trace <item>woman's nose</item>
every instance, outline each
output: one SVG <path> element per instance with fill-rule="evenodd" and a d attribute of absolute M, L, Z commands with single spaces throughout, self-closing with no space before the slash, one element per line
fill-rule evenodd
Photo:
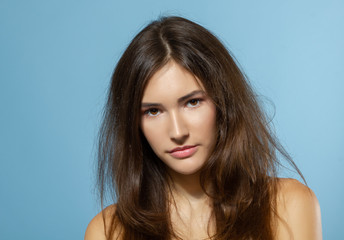
<path fill-rule="evenodd" d="M 186 124 L 182 117 L 179 113 L 175 112 L 171 112 L 170 117 L 170 124 L 169 129 L 170 133 L 170 139 L 178 144 L 182 144 L 185 142 L 189 135 L 189 132 Z"/>

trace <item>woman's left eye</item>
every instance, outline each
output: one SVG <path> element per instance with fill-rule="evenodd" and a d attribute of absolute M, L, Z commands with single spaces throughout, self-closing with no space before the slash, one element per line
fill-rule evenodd
<path fill-rule="evenodd" d="M 190 108 L 197 107 L 200 103 L 201 99 L 192 99 L 187 102 L 187 107 L 192 107 Z"/>

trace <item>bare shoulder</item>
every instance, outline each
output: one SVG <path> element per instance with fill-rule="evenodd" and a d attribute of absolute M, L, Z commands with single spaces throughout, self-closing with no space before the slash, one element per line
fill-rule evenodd
<path fill-rule="evenodd" d="M 111 205 L 107 207 L 102 211 L 95 216 L 90 222 L 86 230 L 84 240 L 107 240 L 105 232 L 105 227 L 107 231 L 108 230 L 112 222 L 112 218 L 115 213 L 116 209 L 116 205 Z M 104 223 L 105 220 L 105 225 Z"/>
<path fill-rule="evenodd" d="M 277 206 L 277 213 L 279 217 L 277 221 L 276 239 L 292 239 L 297 240 L 302 239 L 317 240 L 321 240 L 322 238 L 321 220 L 320 207 L 317 199 L 313 191 L 305 185 L 294 179 L 278 179 Z"/>

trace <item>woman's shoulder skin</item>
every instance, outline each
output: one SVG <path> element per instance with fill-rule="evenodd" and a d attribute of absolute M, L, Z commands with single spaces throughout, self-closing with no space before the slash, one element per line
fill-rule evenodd
<path fill-rule="evenodd" d="M 104 220 L 105 220 L 106 225 L 106 229 L 108 229 L 110 224 L 108 224 L 112 221 L 112 217 L 115 212 L 116 208 L 116 205 L 111 205 L 107 207 L 102 211 L 95 216 L 90 222 L 86 230 L 84 240 L 106 240 Z"/>
<path fill-rule="evenodd" d="M 277 213 L 278 217 L 277 222 L 276 239 L 283 240 L 291 239 L 296 240 L 322 240 L 322 234 L 320 207 L 316 197 L 312 190 L 295 179 L 279 179 L 278 182 L 277 205 Z"/>

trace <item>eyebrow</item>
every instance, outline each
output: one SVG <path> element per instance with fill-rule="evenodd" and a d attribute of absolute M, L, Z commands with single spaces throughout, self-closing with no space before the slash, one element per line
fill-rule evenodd
<path fill-rule="evenodd" d="M 195 90 L 177 99 L 178 103 L 184 102 L 186 100 L 194 96 L 195 95 L 200 94 L 204 94 L 206 93 L 202 90 Z M 162 105 L 159 103 L 143 103 L 142 102 L 141 107 L 145 108 L 146 107 L 157 107 Z"/>

